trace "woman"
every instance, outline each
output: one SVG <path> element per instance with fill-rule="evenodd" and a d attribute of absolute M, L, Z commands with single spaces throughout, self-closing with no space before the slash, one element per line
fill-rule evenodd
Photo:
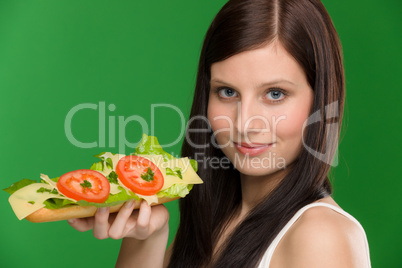
<path fill-rule="evenodd" d="M 92 229 L 96 238 L 124 238 L 117 263 L 118 267 L 340 267 L 370 267 L 370 263 L 367 240 L 363 228 L 353 217 L 342 210 L 331 197 L 332 189 L 327 175 L 335 155 L 342 118 L 344 99 L 344 78 L 340 42 L 327 12 L 319 0 L 231 0 L 219 12 L 207 32 L 200 58 L 196 87 L 190 118 L 204 117 L 209 120 L 194 120 L 189 127 L 181 154 L 201 161 L 199 174 L 205 183 L 193 188 L 190 195 L 180 201 L 180 225 L 173 243 L 165 253 L 168 236 L 168 211 L 162 204 L 151 208 L 143 202 L 139 211 L 132 211 L 132 203 L 127 203 L 117 216 L 109 215 L 107 209 L 98 211 L 94 218 L 75 220 L 69 223 L 80 232 Z M 210 159 L 228 157 L 231 166 L 212 167 Z"/>

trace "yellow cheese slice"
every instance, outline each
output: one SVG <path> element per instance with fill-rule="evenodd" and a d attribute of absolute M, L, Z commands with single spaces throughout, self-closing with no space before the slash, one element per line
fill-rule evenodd
<path fill-rule="evenodd" d="M 75 200 L 57 194 L 53 194 L 48 192 L 39 193 L 36 191 L 43 187 L 44 188 L 50 190 L 50 191 L 54 189 L 52 186 L 45 183 L 34 183 L 20 189 L 15 192 L 9 197 L 9 201 L 12 208 L 17 217 L 21 220 L 29 215 L 34 212 L 44 207 L 45 207 L 44 201 L 48 199 L 53 198 L 66 199 L 74 201 Z"/>
<path fill-rule="evenodd" d="M 113 183 L 110 183 L 110 194 L 117 194 L 121 192 L 121 190 L 117 188 L 121 185 Z"/>
<path fill-rule="evenodd" d="M 135 193 L 137 196 L 147 201 L 148 205 L 151 205 L 152 203 L 156 203 L 158 202 L 158 198 L 157 198 L 156 194 L 149 196 L 142 195 Z M 119 184 L 119 185 L 125 189 L 129 194 L 133 192 L 121 182 L 119 178 L 117 179 Z"/>
<path fill-rule="evenodd" d="M 138 194 L 136 195 L 143 199 L 149 204 L 147 205 L 150 205 L 154 203 L 158 203 L 158 198 L 156 194 L 148 196 Z"/>
<path fill-rule="evenodd" d="M 104 170 L 102 171 L 97 171 L 99 172 L 105 176 L 107 176 L 111 173 L 110 172 L 114 171 L 116 167 L 118 162 L 121 158 L 125 157 L 125 155 L 123 154 L 117 154 L 113 155 L 113 154 L 109 152 L 105 152 L 104 154 L 99 157 L 104 157 L 105 161 L 104 162 Z M 108 165 L 106 165 L 106 161 L 109 157 L 111 159 L 113 164 L 113 168 L 112 169 L 108 168 Z"/>
<path fill-rule="evenodd" d="M 161 190 L 162 191 L 170 187 L 175 184 L 182 184 L 186 185 L 191 184 L 200 184 L 204 182 L 201 179 L 191 166 L 191 162 L 187 157 L 174 159 L 165 162 L 161 155 L 138 155 L 148 159 L 157 165 L 164 177 L 164 184 Z M 173 175 L 166 175 L 166 168 L 169 168 L 173 170 L 177 167 L 181 169 L 182 179 L 177 176 Z"/>
<path fill-rule="evenodd" d="M 181 169 L 182 178 L 181 180 L 178 176 L 170 175 L 166 175 L 165 180 L 164 187 L 160 190 L 164 190 L 170 187 L 174 184 L 186 184 L 184 185 L 193 184 L 202 184 L 203 182 L 196 172 L 194 171 L 188 158 L 186 156 L 185 158 L 181 158 L 169 160 L 170 161 L 166 162 L 165 172 L 166 174 L 166 167 L 168 167 L 173 170 L 178 167 Z"/>
<path fill-rule="evenodd" d="M 52 181 L 48 176 L 44 174 L 40 174 L 40 178 L 47 182 L 51 187 L 52 185 L 52 188 L 56 188 L 58 190 L 57 186 L 57 182 Z"/>
<path fill-rule="evenodd" d="M 117 154 L 113 155 L 113 154 L 109 152 L 105 152 L 105 153 L 100 156 L 100 157 L 104 157 L 105 161 L 104 162 L 104 170 L 102 171 L 95 170 L 100 173 L 106 177 L 111 173 L 109 172 L 115 171 L 115 169 L 119 160 L 126 156 L 123 154 Z M 120 188 L 119 190 L 118 187 L 119 186 L 118 184 L 110 183 L 110 194 L 117 194 L 121 192 Z M 109 157 L 112 161 L 113 167 L 113 169 L 108 168 L 108 165 L 106 165 L 106 159 L 108 159 Z"/>

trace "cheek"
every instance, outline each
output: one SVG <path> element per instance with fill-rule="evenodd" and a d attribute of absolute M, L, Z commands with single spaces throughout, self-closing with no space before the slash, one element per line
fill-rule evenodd
<path fill-rule="evenodd" d="M 292 109 L 287 109 L 286 118 L 277 123 L 276 128 L 276 136 L 279 143 L 282 144 L 282 148 L 284 149 L 283 154 L 291 158 L 295 158 L 299 154 L 302 144 L 302 137 L 303 125 L 308 118 L 310 110 L 310 105 L 294 105 Z"/>
<path fill-rule="evenodd" d="M 308 114 L 301 113 L 296 111 L 297 112 L 288 113 L 286 114 L 286 118 L 277 123 L 277 133 L 278 138 L 283 139 L 300 139 L 301 142 L 302 130 L 302 128 L 305 121 L 307 120 Z"/>
<path fill-rule="evenodd" d="M 212 98 L 209 102 L 207 116 L 213 132 L 215 133 L 217 139 L 222 136 L 229 136 L 230 133 L 233 127 L 233 117 L 236 112 L 229 106 L 218 104 L 217 101 Z"/>

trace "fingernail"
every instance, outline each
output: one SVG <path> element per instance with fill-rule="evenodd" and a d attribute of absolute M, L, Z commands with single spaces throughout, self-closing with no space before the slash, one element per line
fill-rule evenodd
<path fill-rule="evenodd" d="M 134 202 L 134 200 L 129 200 L 131 201 L 126 202 L 125 206 L 127 207 L 125 208 L 131 208 L 133 206 Z"/>
<path fill-rule="evenodd" d="M 102 208 L 98 208 L 100 214 L 101 213 L 104 214 L 102 213 L 107 213 L 107 212 L 109 208 L 110 207 L 100 207 Z"/>
<path fill-rule="evenodd" d="M 68 219 L 68 221 L 67 219 L 68 223 L 73 224 L 75 221 L 75 219 Z"/>

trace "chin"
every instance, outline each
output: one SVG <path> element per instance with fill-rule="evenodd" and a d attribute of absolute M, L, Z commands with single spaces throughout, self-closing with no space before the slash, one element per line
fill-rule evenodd
<path fill-rule="evenodd" d="M 236 168 L 241 174 L 246 176 L 253 177 L 260 177 L 269 176 L 274 174 L 283 169 L 265 169 L 261 168 L 259 169 L 251 168 L 245 169 L 247 168 Z"/>
<path fill-rule="evenodd" d="M 230 159 L 236 169 L 241 173 L 245 175 L 252 176 L 259 176 L 257 177 L 271 175 L 279 171 L 284 170 L 288 166 L 286 161 L 283 157 L 279 157 L 274 153 L 270 153 L 259 157 L 250 157 L 246 155 L 238 154 L 234 154 L 234 158 Z"/>

